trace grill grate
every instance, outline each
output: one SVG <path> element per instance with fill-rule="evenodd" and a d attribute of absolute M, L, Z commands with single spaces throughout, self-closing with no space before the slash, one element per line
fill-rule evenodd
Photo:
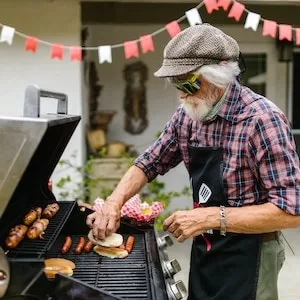
<path fill-rule="evenodd" d="M 60 208 L 55 216 L 50 220 L 47 228 L 44 235 L 44 239 L 30 240 L 26 238 L 20 243 L 16 249 L 10 249 L 7 255 L 11 258 L 42 258 L 45 254 L 48 249 L 56 238 L 65 223 L 65 221 L 72 210 L 72 206 L 76 204 L 73 202 L 67 201 L 59 202 Z"/>
<path fill-rule="evenodd" d="M 63 256 L 60 252 L 60 248 L 64 242 L 64 236 L 59 236 L 57 240 L 47 255 L 49 257 L 62 257 L 73 261 L 76 265 L 73 275 L 73 277 L 86 283 L 96 288 L 104 290 L 109 293 L 122 299 L 141 300 L 152 299 L 146 251 L 145 248 L 145 240 L 143 232 L 138 234 L 134 233 L 135 241 L 133 249 L 126 259 L 112 259 L 100 256 L 93 251 L 88 254 L 84 253 L 77 255 L 73 253 L 80 235 L 71 235 L 73 242 L 72 247 L 68 253 Z M 125 240 L 128 238 L 128 234 L 122 234 Z"/>

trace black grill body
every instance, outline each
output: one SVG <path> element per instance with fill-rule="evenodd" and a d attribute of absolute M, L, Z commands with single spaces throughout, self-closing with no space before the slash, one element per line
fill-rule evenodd
<path fill-rule="evenodd" d="M 94 252 L 75 255 L 74 249 L 79 237 L 83 235 L 86 239 L 89 229 L 86 224 L 86 217 L 91 211 L 82 212 L 79 208 L 76 201 L 58 201 L 60 208 L 56 215 L 51 219 L 44 235 L 44 239 L 32 240 L 25 239 L 14 249 L 6 249 L 5 240 L 10 229 L 18 224 L 22 224 L 23 217 L 35 206 L 45 207 L 49 204 L 57 201 L 54 194 L 48 189 L 48 182 L 80 120 L 80 116 L 68 116 L 66 108 L 67 96 L 39 90 L 31 86 L 26 98 L 29 107 L 25 106 L 23 118 L 2 120 L 0 116 L 0 147 L 9 156 L 5 163 L 6 173 L 0 172 L 0 213 L 0 245 L 6 252 L 10 267 L 10 279 L 6 295 L 27 294 L 37 295 L 42 300 L 68 299 L 81 300 L 105 299 L 160 300 L 168 299 L 163 271 L 161 266 L 154 228 L 151 227 L 141 229 L 122 222 L 119 231 L 125 239 L 130 235 L 136 237 L 133 250 L 126 259 L 111 259 L 100 256 Z M 44 259 L 51 257 L 63 257 L 73 261 L 76 265 L 73 276 L 57 275 L 54 280 L 48 280 L 43 272 Z M 58 113 L 44 116 L 39 115 L 39 101 L 41 96 L 59 98 Z M 70 235 L 73 241 L 73 246 L 69 253 L 62 255 L 60 251 L 66 235 Z M 24 138 L 23 148 L 18 144 L 14 143 L 15 139 L 9 137 L 14 133 L 19 137 Z M 4 140 L 6 144 L 4 148 L 1 144 Z M 38 134 L 33 134 L 33 128 Z"/>

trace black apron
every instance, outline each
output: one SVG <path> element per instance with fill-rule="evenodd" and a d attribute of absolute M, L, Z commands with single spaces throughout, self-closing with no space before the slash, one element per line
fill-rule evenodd
<path fill-rule="evenodd" d="M 260 255 L 262 236 L 261 234 L 234 234 L 227 233 L 226 236 L 221 236 L 219 231 L 211 231 L 195 238 L 192 245 L 191 258 L 189 281 L 189 295 L 188 300 L 254 300 L 256 296 L 256 290 L 259 271 Z M 191 185 L 193 190 L 193 194 L 194 208 L 220 205 L 229 206 L 227 198 L 225 195 L 223 185 L 223 151 L 222 147 L 193 147 L 189 146 L 189 169 Z"/>

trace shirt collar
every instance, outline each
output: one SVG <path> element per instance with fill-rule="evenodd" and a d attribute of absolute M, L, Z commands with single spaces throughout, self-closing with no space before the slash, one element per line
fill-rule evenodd
<path fill-rule="evenodd" d="M 218 112 L 218 116 L 232 122 L 237 121 L 237 117 L 241 108 L 241 104 L 239 100 L 241 92 L 241 86 L 237 81 L 229 85 L 226 95 L 226 99 L 225 99 L 223 104 L 220 108 Z"/>

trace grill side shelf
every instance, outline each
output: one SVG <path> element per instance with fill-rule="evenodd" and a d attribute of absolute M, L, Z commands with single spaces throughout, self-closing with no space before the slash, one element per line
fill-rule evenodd
<path fill-rule="evenodd" d="M 17 248 L 13 249 L 10 249 L 7 255 L 10 258 L 43 258 L 48 250 L 52 245 L 61 231 L 73 210 L 76 203 L 75 201 L 60 201 L 59 204 L 60 208 L 57 213 L 54 217 L 50 219 L 49 224 L 42 239 L 30 240 L 26 238 L 19 244 Z"/>

